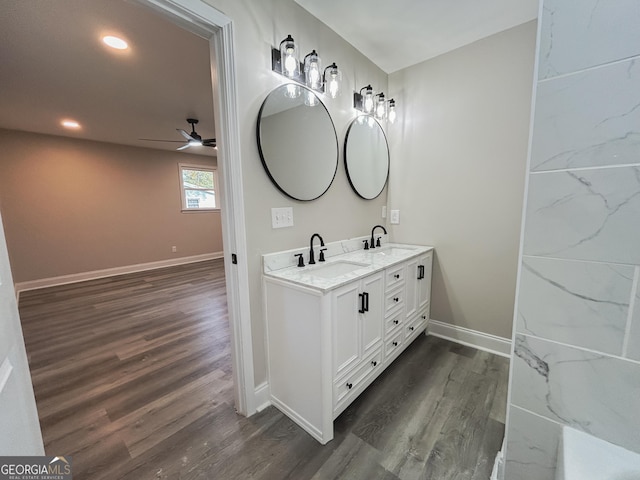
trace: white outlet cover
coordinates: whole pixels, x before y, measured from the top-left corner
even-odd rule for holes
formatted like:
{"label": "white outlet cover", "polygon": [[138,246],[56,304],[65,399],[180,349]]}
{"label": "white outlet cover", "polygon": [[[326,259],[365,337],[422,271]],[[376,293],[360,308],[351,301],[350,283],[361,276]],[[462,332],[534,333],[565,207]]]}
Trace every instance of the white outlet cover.
{"label": "white outlet cover", "polygon": [[279,208],[271,208],[272,226],[273,229],[288,227],[293,226],[293,211],[292,207],[283,207]]}
{"label": "white outlet cover", "polygon": [[390,223],[393,224],[400,224],[400,211],[398,210],[391,210],[390,213]]}

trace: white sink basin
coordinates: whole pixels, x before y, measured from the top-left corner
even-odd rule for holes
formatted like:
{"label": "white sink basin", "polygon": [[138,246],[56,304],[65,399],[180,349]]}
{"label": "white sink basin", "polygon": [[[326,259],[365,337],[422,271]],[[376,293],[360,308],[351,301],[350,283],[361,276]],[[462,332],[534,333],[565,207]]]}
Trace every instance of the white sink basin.
{"label": "white sink basin", "polygon": [[372,253],[376,255],[387,255],[391,256],[396,255],[401,255],[410,253],[415,249],[408,248],[404,248],[389,246],[385,246],[383,247],[376,247]]}
{"label": "white sink basin", "polygon": [[314,276],[324,278],[332,278],[347,274],[359,269],[369,266],[368,264],[346,261],[335,261],[327,264],[310,267],[307,273]]}

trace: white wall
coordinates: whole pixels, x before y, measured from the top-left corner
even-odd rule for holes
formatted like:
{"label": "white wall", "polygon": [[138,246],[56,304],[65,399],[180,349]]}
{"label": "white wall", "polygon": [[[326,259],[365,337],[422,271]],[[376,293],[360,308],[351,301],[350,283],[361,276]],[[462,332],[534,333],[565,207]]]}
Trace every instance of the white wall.
{"label": "white wall", "polygon": [[399,119],[389,132],[392,156],[388,208],[401,210],[401,223],[389,229],[394,241],[434,245],[436,250],[433,278],[431,318],[454,325],[510,339],[513,308],[533,76],[536,24],[535,20],[390,75],[390,94],[398,103]]}
{"label": "white wall", "polygon": [[[326,242],[368,234],[374,225],[381,222],[381,207],[386,204],[386,191],[374,201],[361,200],[350,188],[343,165],[342,148],[348,124],[354,116],[352,105],[352,91],[370,83],[378,90],[387,90],[387,75],[334,32],[291,0],[206,0],[233,20],[236,46],[239,111],[247,236],[255,378],[256,386],[266,380],[266,370],[261,283],[261,254],[308,245],[311,234],[319,232]],[[303,56],[315,48],[321,56],[325,65],[335,61],[343,70],[344,94],[336,100],[324,99],[336,127],[340,150],[340,163],[334,183],[325,195],[313,202],[297,202],[283,195],[271,183],[260,162],[256,139],[256,124],[260,106],[270,91],[284,82],[284,78],[271,72],[271,46],[276,46],[290,33],[299,45]],[[271,207],[293,206],[294,227],[275,230],[271,228]]]}
{"label": "white wall", "polygon": [[31,380],[18,312],[2,222],[0,217],[0,433],[0,456],[19,455],[44,455],[44,450]]}

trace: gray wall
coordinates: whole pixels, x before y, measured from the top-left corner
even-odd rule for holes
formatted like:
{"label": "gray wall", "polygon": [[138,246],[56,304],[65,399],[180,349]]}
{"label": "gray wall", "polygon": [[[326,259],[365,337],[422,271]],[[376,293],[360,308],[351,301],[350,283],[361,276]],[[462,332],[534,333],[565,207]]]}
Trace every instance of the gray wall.
{"label": "gray wall", "polygon": [[562,426],[567,425],[640,453],[640,257],[640,10],[636,1],[599,2],[594,0],[575,2],[545,0],[541,25],[538,75],[520,272],[514,331],[514,350],[507,431],[506,479],[553,480],[558,441]]}
{"label": "gray wall", "polygon": [[[308,245],[312,233],[319,232],[326,242],[368,234],[374,225],[381,222],[381,209],[386,203],[386,191],[374,201],[361,200],[350,188],[343,165],[342,147],[340,153],[340,164],[333,184],[326,194],[313,202],[297,202],[283,195],[271,183],[261,164],[256,141],[256,123],[260,106],[270,91],[286,81],[271,71],[271,46],[276,46],[290,33],[298,43],[302,56],[315,48],[322,58],[325,65],[335,61],[343,70],[344,94],[335,100],[323,98],[337,129],[338,142],[342,146],[348,124],[355,115],[352,106],[352,92],[370,83],[378,90],[387,91],[387,75],[338,35],[291,0],[206,0],[212,5],[230,17],[234,23],[237,60],[238,102],[246,219],[254,362],[256,386],[266,381],[266,369],[261,282],[261,254]],[[271,229],[271,207],[293,206],[294,228]]]}
{"label": "gray wall", "polygon": [[[2,156],[0,163],[0,201],[14,280],[20,288],[20,283],[61,276],[204,254],[221,253],[223,249],[220,212],[182,213],[178,163],[216,166],[216,157],[141,148],[84,140],[0,129]],[[171,251],[172,245],[177,247],[176,254]]]}
{"label": "gray wall", "polygon": [[434,245],[437,249],[433,277],[431,319],[510,339],[512,319],[530,114],[536,22],[529,22],[390,75],[390,95],[398,101],[400,120],[389,132],[392,155],[388,208],[401,210],[401,224],[390,229],[394,241]]}

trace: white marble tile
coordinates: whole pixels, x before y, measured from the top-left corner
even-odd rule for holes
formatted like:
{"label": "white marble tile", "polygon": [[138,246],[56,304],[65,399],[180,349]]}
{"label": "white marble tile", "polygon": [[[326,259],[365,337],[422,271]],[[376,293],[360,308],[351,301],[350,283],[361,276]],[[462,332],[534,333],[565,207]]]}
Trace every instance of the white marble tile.
{"label": "white marble tile", "polygon": [[640,55],[640,7],[637,0],[544,0],[539,58],[539,78],[548,78],[560,74],[569,73],[618,60]]}
{"label": "white marble tile", "polygon": [[524,256],[522,264],[520,290],[518,301],[516,331],[616,355],[622,354],[635,267],[630,266],[532,257]]}
{"label": "white marble tile", "polygon": [[530,174],[524,238],[524,255],[546,256],[618,263],[640,264],[640,167],[618,167],[598,169]]}
{"label": "white marble tile", "polygon": [[627,357],[635,360],[640,361],[640,283],[639,281],[637,288],[630,332],[628,342],[627,353]]}
{"label": "white marble tile", "polygon": [[640,163],[640,58],[540,83],[537,90],[531,160],[531,170],[536,171],[581,167]]}
{"label": "white marble tile", "polygon": [[562,423],[633,451],[640,452],[640,364],[562,345],[537,338],[516,335],[514,357],[512,361],[513,377],[511,400],[513,404],[558,422]]}
{"label": "white marble tile", "polygon": [[512,405],[510,411],[508,422],[507,441],[505,456],[505,480],[554,480],[558,445],[562,427],[556,423],[539,417]]}

